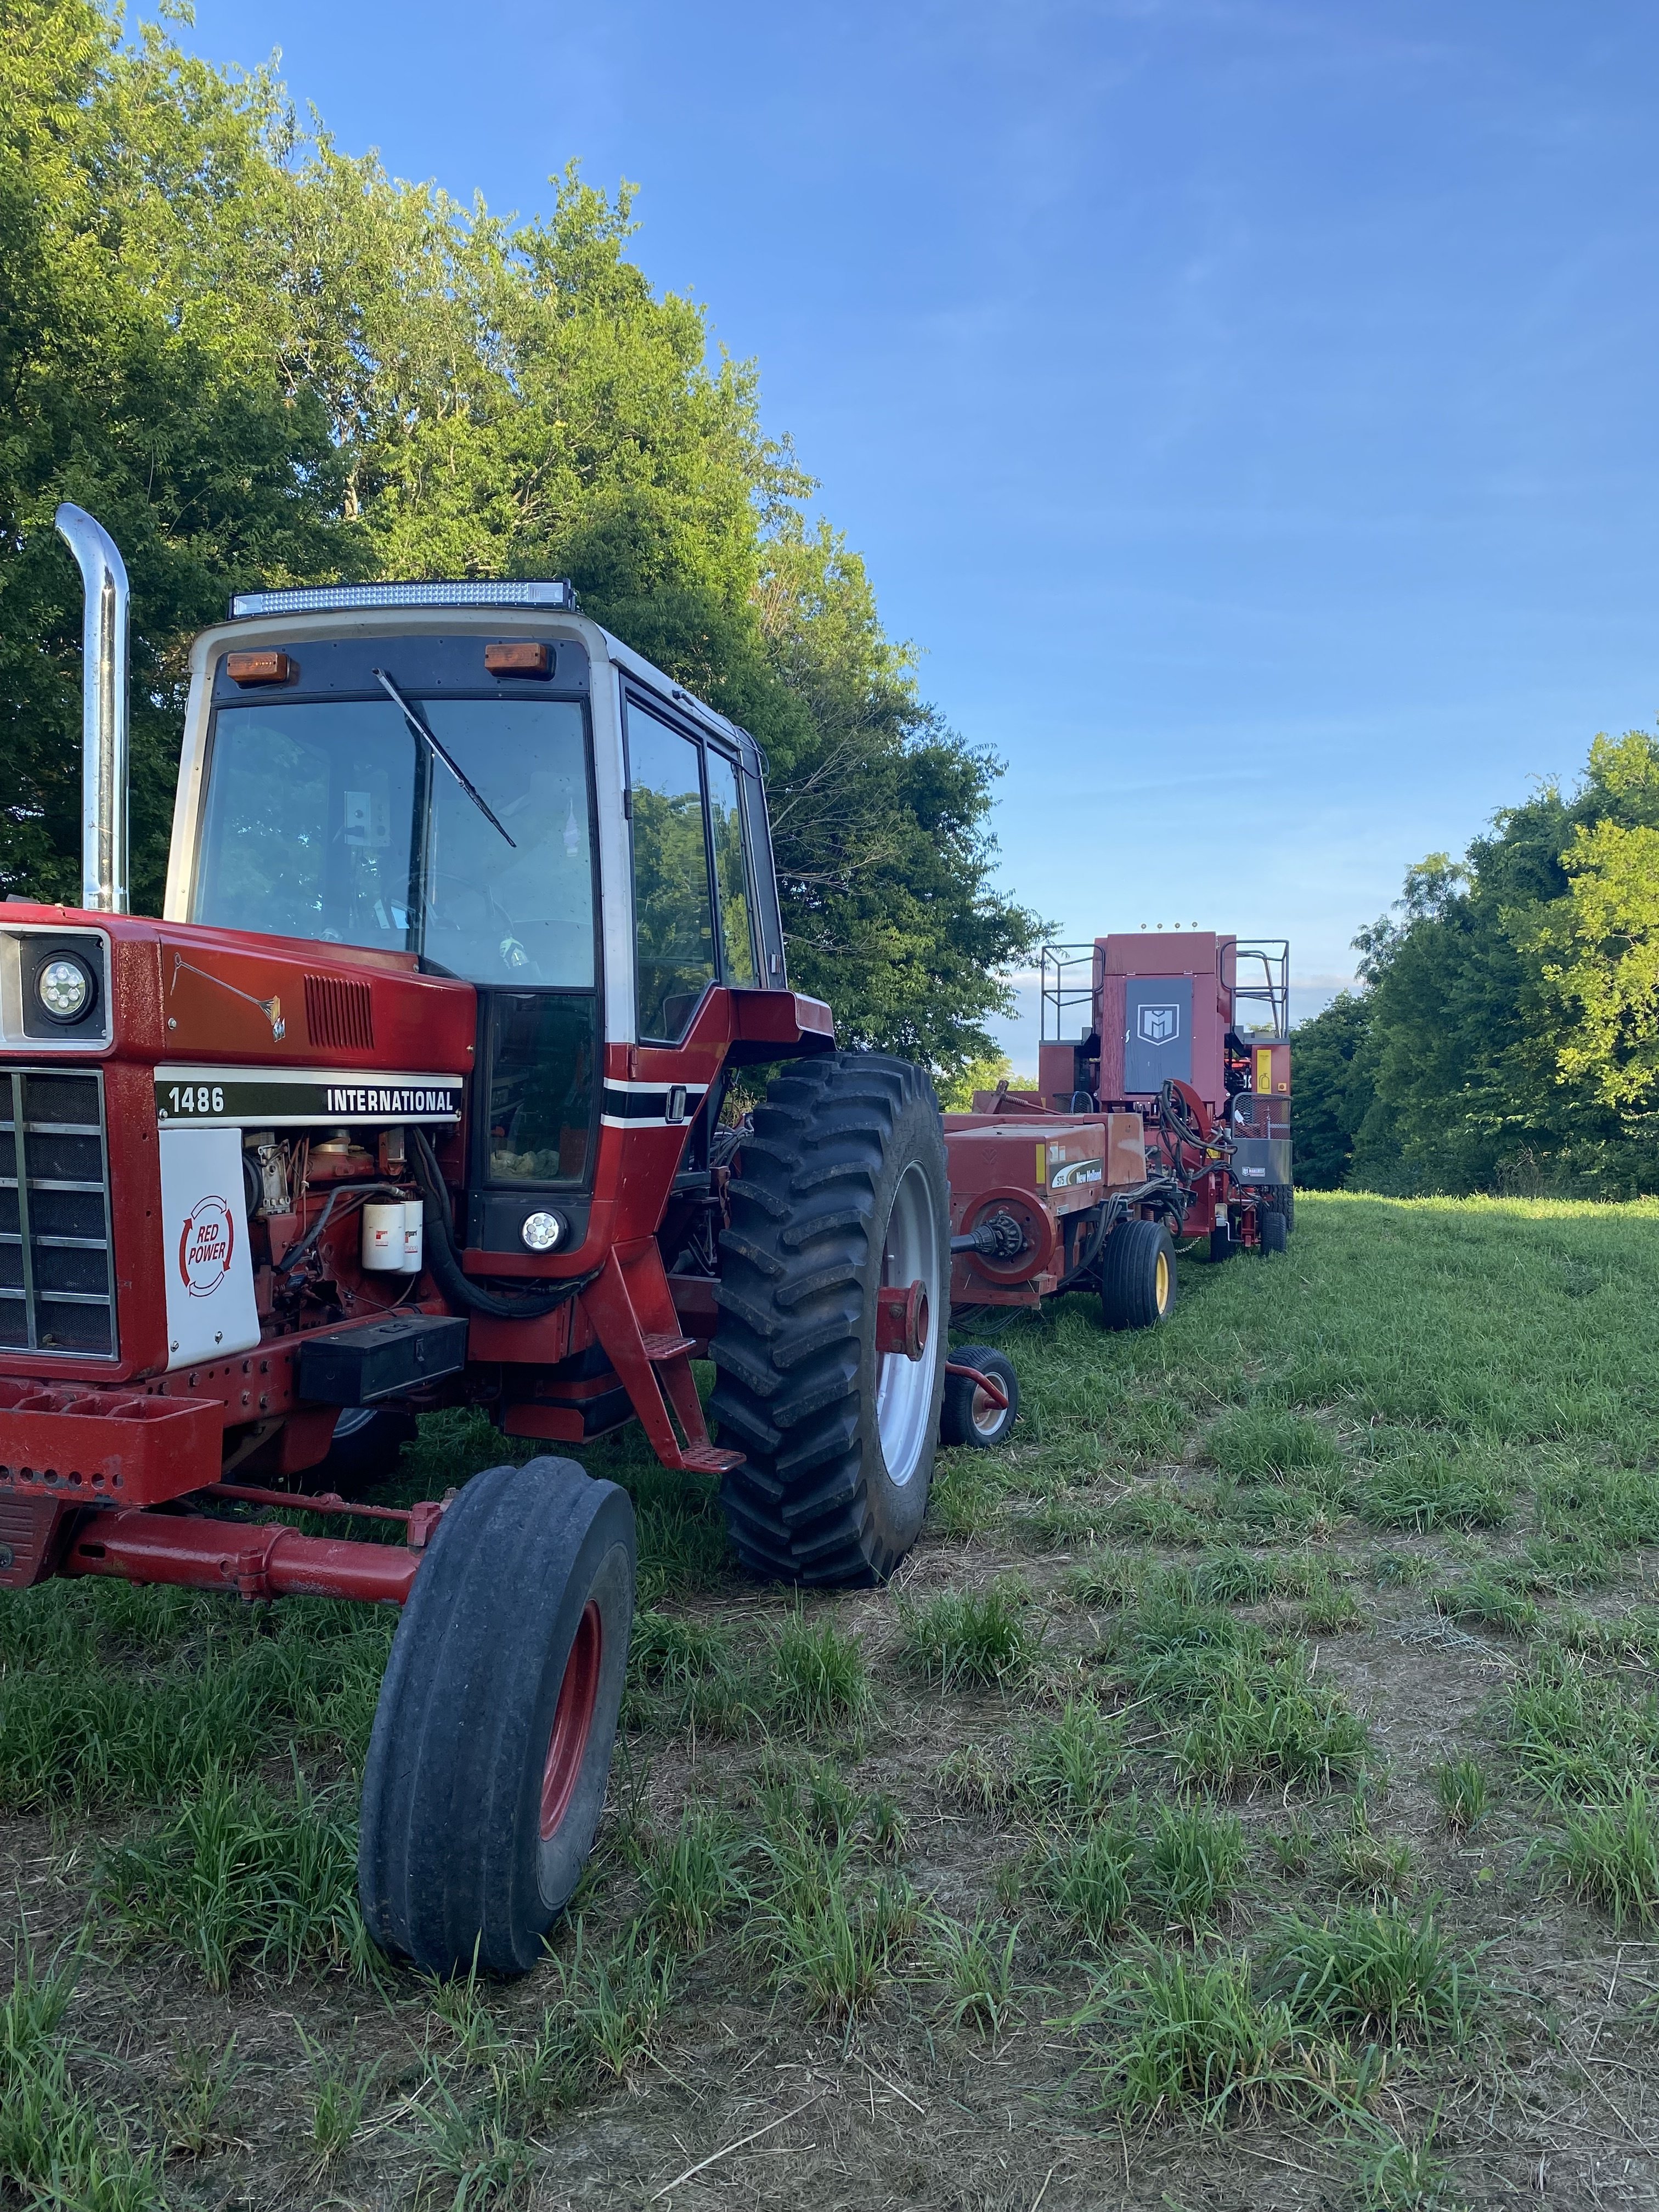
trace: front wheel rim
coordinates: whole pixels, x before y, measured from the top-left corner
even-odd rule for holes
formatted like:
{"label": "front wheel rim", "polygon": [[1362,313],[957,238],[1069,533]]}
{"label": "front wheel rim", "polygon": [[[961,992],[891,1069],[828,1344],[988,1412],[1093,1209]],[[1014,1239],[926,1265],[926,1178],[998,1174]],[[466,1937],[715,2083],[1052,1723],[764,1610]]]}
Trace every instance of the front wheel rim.
{"label": "front wheel rim", "polygon": [[599,1605],[590,1599],[579,1622],[567,1661],[556,1705],[544,1770],[539,1808],[539,1834],[544,1844],[552,1838],[568,1809],[584,1765],[598,1696],[603,1650],[603,1631]]}
{"label": "front wheel rim", "polygon": [[[901,1488],[915,1477],[926,1455],[933,1412],[933,1384],[947,1330],[935,1319],[920,1358],[912,1361],[902,1353],[876,1354],[876,1417],[882,1455],[890,1480]],[[929,1309],[936,1317],[947,1310],[940,1296],[939,1241],[933,1194],[921,1164],[914,1162],[904,1170],[895,1193],[884,1243],[881,1279],[883,1287],[907,1286],[919,1279],[925,1284]]]}
{"label": "front wheel rim", "polygon": [[1161,1249],[1157,1257],[1155,1278],[1155,1296],[1157,1310],[1161,1315],[1168,1310],[1170,1273],[1169,1255]]}

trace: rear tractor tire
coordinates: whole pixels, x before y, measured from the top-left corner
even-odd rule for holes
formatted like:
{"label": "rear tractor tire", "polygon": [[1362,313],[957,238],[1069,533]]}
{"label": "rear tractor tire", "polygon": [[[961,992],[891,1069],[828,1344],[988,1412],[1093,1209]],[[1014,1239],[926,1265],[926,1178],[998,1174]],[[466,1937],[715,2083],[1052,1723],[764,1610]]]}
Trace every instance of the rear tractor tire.
{"label": "rear tractor tire", "polygon": [[567,1461],[546,1457],[477,1474],[438,1523],[404,1610],[383,1683],[363,1778],[358,1884],[364,1921],[377,1944],[435,1975],[479,1968],[502,1976],[525,1973],[538,1961],[546,1932],[573,1893],[586,1865],[603,1807],[623,1691],[634,1605],[636,1555],[634,1511],[627,1493]]}
{"label": "rear tractor tire", "polygon": [[349,1499],[359,1498],[391,1478],[398,1469],[404,1445],[416,1437],[417,1424],[415,1415],[397,1407],[346,1407],[340,1412],[328,1455],[318,1466],[307,1469],[300,1480],[302,1488],[314,1494],[331,1492]]}
{"label": "rear tractor tire", "polygon": [[1176,1304],[1177,1288],[1174,1244],[1168,1228],[1161,1222],[1133,1217],[1119,1224],[1107,1237],[1101,1261],[1103,1318],[1106,1328],[1117,1330],[1143,1329],[1167,1320]]}
{"label": "rear tractor tire", "polygon": [[1006,1439],[1018,1417],[1019,1395],[1018,1377],[1007,1356],[992,1346],[973,1345],[953,1348],[948,1355],[952,1365],[972,1369],[997,1384],[1007,1403],[1000,1407],[973,1374],[946,1373],[940,1417],[940,1442],[945,1445],[988,1449],[999,1446]]}
{"label": "rear tractor tire", "polygon": [[[736,1158],[717,1297],[721,1316],[711,1347],[718,1382],[709,1401],[724,1443],[744,1452],[744,1462],[723,1478],[721,1495],[732,1541],[746,1569],[764,1578],[824,1585],[866,1585],[890,1577],[916,1540],[925,1515],[938,1437],[948,1328],[949,1213],[943,1125],[927,1074],[910,1063],[878,1054],[840,1053],[793,1063],[772,1083]],[[921,1285],[927,1305],[919,1358],[878,1347],[878,1293]]]}

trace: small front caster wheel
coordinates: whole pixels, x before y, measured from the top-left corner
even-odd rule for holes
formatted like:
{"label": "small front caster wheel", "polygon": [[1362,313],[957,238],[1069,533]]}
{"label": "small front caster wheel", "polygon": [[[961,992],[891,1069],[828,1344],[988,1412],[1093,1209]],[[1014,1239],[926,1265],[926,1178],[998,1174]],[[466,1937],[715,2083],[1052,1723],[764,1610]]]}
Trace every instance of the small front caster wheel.
{"label": "small front caster wheel", "polygon": [[[945,1445],[990,1449],[1004,1443],[1013,1427],[1018,1410],[1018,1382],[1012,1364],[1004,1353],[992,1346],[976,1345],[954,1348],[949,1352],[939,1426],[940,1440]],[[1006,1401],[999,1405],[996,1392]]]}

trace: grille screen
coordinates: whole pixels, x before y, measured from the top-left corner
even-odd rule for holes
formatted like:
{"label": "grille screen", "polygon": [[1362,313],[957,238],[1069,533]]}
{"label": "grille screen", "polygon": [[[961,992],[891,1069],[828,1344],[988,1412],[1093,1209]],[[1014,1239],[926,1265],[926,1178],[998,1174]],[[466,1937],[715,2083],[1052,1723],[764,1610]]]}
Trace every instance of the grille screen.
{"label": "grille screen", "polygon": [[112,1354],[116,1345],[107,1169],[101,1076],[95,1073],[13,1070],[0,1078],[0,1347],[77,1354]]}

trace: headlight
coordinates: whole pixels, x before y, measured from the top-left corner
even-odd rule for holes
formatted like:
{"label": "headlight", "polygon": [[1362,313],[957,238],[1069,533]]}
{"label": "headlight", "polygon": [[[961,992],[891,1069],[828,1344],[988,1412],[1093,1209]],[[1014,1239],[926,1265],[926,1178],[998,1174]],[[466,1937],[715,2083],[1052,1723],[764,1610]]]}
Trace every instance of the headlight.
{"label": "headlight", "polygon": [[526,1218],[522,1224],[521,1235],[524,1243],[531,1251],[545,1252],[555,1249],[563,1239],[566,1226],[561,1216],[551,1212],[538,1212]]}
{"label": "headlight", "polygon": [[77,957],[61,953],[47,961],[38,973],[35,989],[42,1011],[53,1021],[67,1024],[79,1021],[92,1006],[95,985],[90,969]]}

